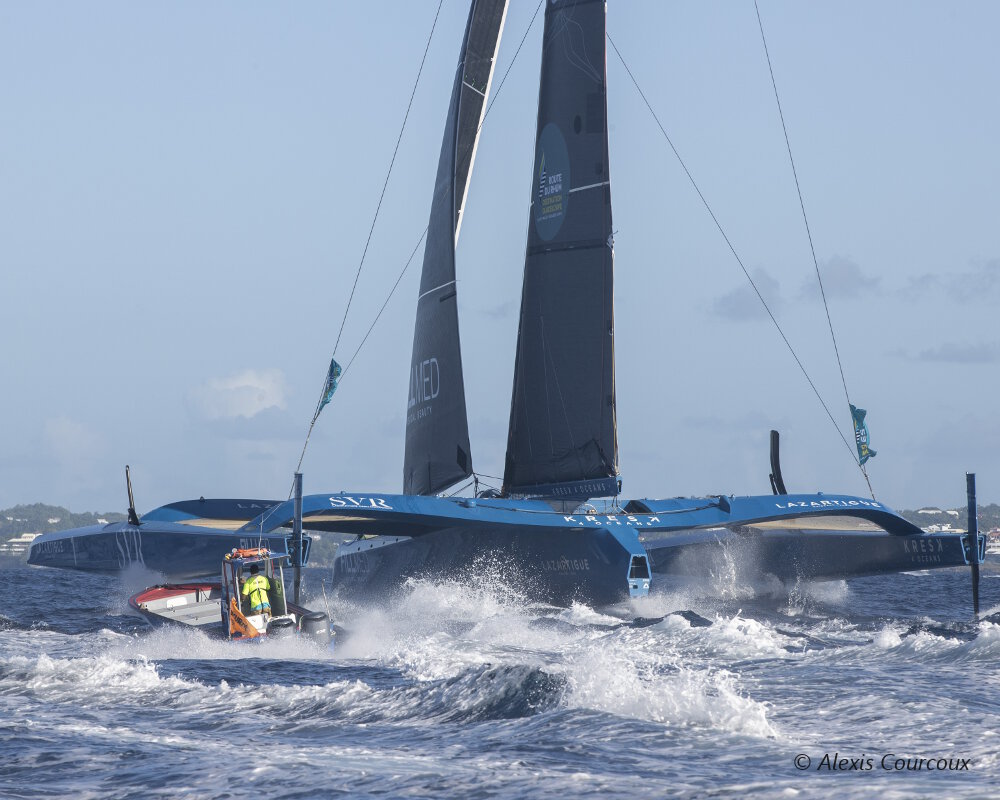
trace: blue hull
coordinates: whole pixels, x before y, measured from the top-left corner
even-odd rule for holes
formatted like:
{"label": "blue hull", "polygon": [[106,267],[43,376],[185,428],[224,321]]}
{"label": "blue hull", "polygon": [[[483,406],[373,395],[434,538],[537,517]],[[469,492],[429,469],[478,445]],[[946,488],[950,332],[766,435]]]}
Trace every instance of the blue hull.
{"label": "blue hull", "polygon": [[683,532],[625,546],[609,532],[549,533],[539,537],[534,531],[499,531],[490,536],[453,529],[415,538],[375,536],[340,546],[334,564],[334,585],[342,596],[362,600],[390,600],[408,578],[444,579],[478,585],[495,580],[534,601],[563,605],[579,602],[602,607],[645,594],[627,580],[633,556],[646,555],[652,574],[652,589],[671,587],[678,578],[699,580],[735,574],[745,581],[773,577],[787,584],[800,580],[827,580],[968,565],[962,536],[951,534],[916,534],[906,537],[880,533],[839,531],[807,532],[789,529],[750,534],[725,530]]}
{"label": "blue hull", "polygon": [[340,595],[363,599],[389,599],[408,578],[446,579],[478,586],[494,581],[519,593],[530,601],[566,605],[576,602],[599,606],[611,605],[648,592],[649,576],[645,566],[645,553],[634,531],[539,531],[528,528],[499,527],[490,531],[454,527],[419,537],[377,537],[361,539],[339,546],[333,568],[333,583]]}

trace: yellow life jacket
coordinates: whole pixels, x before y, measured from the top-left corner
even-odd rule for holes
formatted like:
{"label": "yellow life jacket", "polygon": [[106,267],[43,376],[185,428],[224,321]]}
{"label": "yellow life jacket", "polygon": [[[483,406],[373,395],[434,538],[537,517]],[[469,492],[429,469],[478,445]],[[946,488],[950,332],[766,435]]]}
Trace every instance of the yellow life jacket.
{"label": "yellow life jacket", "polygon": [[258,574],[250,577],[244,584],[241,593],[245,597],[249,595],[251,607],[256,610],[262,607],[270,607],[267,591],[271,588],[270,583],[266,577]]}

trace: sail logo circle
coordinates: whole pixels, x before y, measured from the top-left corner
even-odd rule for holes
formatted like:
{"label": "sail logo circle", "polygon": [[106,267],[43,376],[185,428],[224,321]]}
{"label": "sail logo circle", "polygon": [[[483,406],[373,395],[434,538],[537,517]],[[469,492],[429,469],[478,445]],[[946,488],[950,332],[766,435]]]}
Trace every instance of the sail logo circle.
{"label": "sail logo circle", "polygon": [[545,241],[551,241],[558,233],[568,210],[570,183],[570,171],[568,151],[565,140],[556,124],[550,123],[544,127],[538,141],[535,196],[533,202],[535,226],[538,236]]}

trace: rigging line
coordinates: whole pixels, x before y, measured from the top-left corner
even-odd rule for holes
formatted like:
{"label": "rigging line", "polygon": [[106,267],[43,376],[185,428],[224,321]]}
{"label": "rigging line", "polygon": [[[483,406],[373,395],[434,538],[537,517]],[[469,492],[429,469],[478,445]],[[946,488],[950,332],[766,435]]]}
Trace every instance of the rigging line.
{"label": "rigging line", "polygon": [[635,87],[689,180],[736,260],[786,346],[851,455],[853,459],[858,459],[819,391],[762,295],[721,224],[666,131],[610,35],[606,34],[608,39]]}
{"label": "rigging line", "polygon": [[504,84],[512,69],[517,60],[519,54],[533,25],[544,0],[539,0],[531,19],[529,22],[514,54],[511,61],[489,103],[477,130],[477,135],[481,131],[486,118],[500,94]]}
{"label": "rigging line", "polygon": [[[483,127],[488,116],[500,94],[532,27],[544,0],[539,0],[533,15],[506,70],[486,108],[477,130],[477,138]],[[413,259],[418,248],[429,230],[429,224],[424,229],[401,272],[361,343],[355,351],[342,374],[341,380],[346,376],[347,370],[356,358],[392,296]],[[472,148],[471,143],[462,155],[462,160],[468,155]],[[437,191],[443,191],[443,187],[438,187]],[[432,202],[436,197],[436,192]]]}
{"label": "rigging line", "polygon": [[[259,517],[260,517],[258,541],[262,542],[264,532],[263,527],[265,523],[281,505],[283,505],[282,501],[278,501],[271,506],[265,509]],[[248,524],[254,520],[248,520],[246,524]],[[245,526],[238,529],[243,531]],[[293,488],[294,486],[294,478],[293,480]]]}
{"label": "rigging line", "polygon": [[343,370],[341,380],[342,381],[347,372],[362,348],[366,342],[388,304],[413,260],[430,227],[428,225],[424,230],[413,249],[403,268],[399,274],[380,309],[372,322],[359,345]]}
{"label": "rigging line", "polygon": [[[770,57],[758,4],[758,0],[754,0],[755,9],[764,50],[768,66],[774,94],[798,197],[811,254],[828,324],[845,395],[849,408],[851,403],[846,380],[823,283],[802,193],[792,152],[789,136],[777,87],[772,62]],[[867,483],[873,498],[875,497],[867,471],[859,458],[854,457]]]}
{"label": "rigging line", "polygon": [[335,344],[333,353],[336,353],[360,275],[370,244],[375,226],[385,195],[387,187],[416,92],[442,6],[444,0],[439,0],[433,23],[431,28],[406,110],[380,196],[357,271]]}
{"label": "rigging line", "polygon": [[[369,337],[396,290],[409,267],[429,228],[427,225],[421,235],[381,307],[354,353],[342,371],[340,381],[342,382],[352,364]],[[295,473],[300,472],[306,450],[313,430],[319,415],[319,405],[322,401],[322,395],[317,405],[317,409],[309,426]],[[294,477],[289,495],[290,500],[294,489]]]}
{"label": "rigging line", "polygon": [[495,476],[480,472],[476,471],[478,472],[474,472],[475,475],[481,478],[490,478],[490,479],[502,481],[504,479],[499,476]]}
{"label": "rigging line", "polygon": [[[412,252],[382,306],[358,347],[355,351],[347,365],[342,371],[341,380],[346,376],[347,370],[356,358],[385,309],[413,259],[416,252],[427,233],[429,229],[429,224],[424,229],[417,241]],[[544,0],[539,0],[532,17],[522,36],[514,55],[498,86],[486,108],[477,130],[477,138],[513,67],[534,24],[536,18]],[[371,227],[351,293],[334,348],[334,353],[336,353],[350,306],[374,229],[375,218]],[[300,471],[309,440],[313,429],[318,418],[318,411],[323,398],[322,393],[317,403],[317,409],[308,430],[296,471]],[[389,178],[387,174],[376,212],[376,219],[385,193]],[[408,117],[416,89],[416,83],[405,115]],[[389,170],[390,175],[399,145],[398,139]],[[425,59],[430,42],[429,36],[424,55]],[[463,158],[470,152],[473,145],[469,145]],[[438,10],[439,14],[443,0],[439,1]],[[293,487],[289,495],[289,499],[295,486],[293,481]],[[422,60],[420,70],[422,71],[424,61]],[[418,71],[417,82],[419,82],[420,72]],[[436,27],[437,18],[436,14],[434,23]],[[404,118],[403,128],[407,122]],[[432,26],[431,36],[435,27]],[[400,140],[403,132],[401,128]]]}
{"label": "rigging line", "polygon": [[[479,487],[485,487],[494,491],[499,491],[500,486],[482,479],[477,473],[473,473],[473,477],[475,478],[476,488],[476,497],[479,497]],[[498,479],[502,485],[502,479]]]}
{"label": "rigging line", "polygon": [[813,241],[805,207],[804,201],[790,144],[790,140],[776,84],[774,72],[767,45],[757,0],[754,0],[758,22],[777,107],[782,127],[791,168],[793,175],[812,258],[821,294],[836,355],[846,399],[850,405],[849,395],[830,314]]}
{"label": "rigging line", "polygon": [[474,480],[470,480],[465,484],[461,486],[453,492],[446,497],[450,498],[455,497],[458,493],[464,490],[473,485],[475,482]]}
{"label": "rigging line", "polygon": [[[443,3],[443,0],[439,0],[430,32],[424,50],[401,126],[369,231],[338,333],[333,350],[334,356],[337,351],[369,247],[391,175],[415,96],[419,82]],[[324,381],[324,390],[319,399],[302,448],[296,471],[300,471],[306,450],[322,404],[326,381]],[[293,488],[290,492],[289,499],[294,489],[294,479]]]}
{"label": "rigging line", "polygon": [[[429,228],[427,225],[418,240],[381,307],[354,353],[342,371],[340,381],[342,382],[348,370],[366,342],[399,285],[410,265]],[[319,415],[320,405],[324,397],[321,396],[309,427],[295,472],[300,472],[306,450]],[[289,500],[294,490],[294,478],[289,496]]]}

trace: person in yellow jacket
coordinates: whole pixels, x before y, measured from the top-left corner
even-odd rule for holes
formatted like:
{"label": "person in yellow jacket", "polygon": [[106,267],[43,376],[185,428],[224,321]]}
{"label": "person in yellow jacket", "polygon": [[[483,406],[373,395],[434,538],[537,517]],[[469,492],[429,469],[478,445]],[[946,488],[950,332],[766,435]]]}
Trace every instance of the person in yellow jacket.
{"label": "person in yellow jacket", "polygon": [[267,592],[272,588],[266,576],[258,574],[258,566],[253,564],[250,568],[251,577],[244,582],[241,592],[243,597],[249,597],[252,613],[270,613],[271,608]]}

